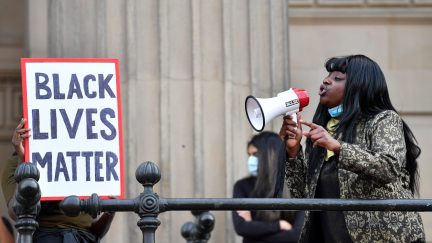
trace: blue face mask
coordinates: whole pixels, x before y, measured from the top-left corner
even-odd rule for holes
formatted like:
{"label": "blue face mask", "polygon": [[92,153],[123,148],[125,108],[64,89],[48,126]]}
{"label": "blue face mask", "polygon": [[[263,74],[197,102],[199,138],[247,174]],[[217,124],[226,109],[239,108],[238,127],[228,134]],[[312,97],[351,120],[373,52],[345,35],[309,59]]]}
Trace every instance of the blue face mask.
{"label": "blue face mask", "polygon": [[258,158],[255,156],[252,155],[248,157],[248,161],[247,162],[249,174],[253,176],[257,176],[258,174]]}
{"label": "blue face mask", "polygon": [[343,112],[343,108],[342,104],[341,104],[337,106],[332,108],[329,108],[328,111],[331,117],[335,118],[340,116]]}

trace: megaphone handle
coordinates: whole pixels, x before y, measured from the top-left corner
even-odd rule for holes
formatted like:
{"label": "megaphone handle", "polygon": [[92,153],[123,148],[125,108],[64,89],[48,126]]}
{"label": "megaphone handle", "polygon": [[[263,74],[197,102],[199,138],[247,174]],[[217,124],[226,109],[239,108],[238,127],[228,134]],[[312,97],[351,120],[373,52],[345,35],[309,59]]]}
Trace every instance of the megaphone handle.
{"label": "megaphone handle", "polygon": [[297,123],[297,114],[295,113],[291,114],[287,113],[286,115],[290,115],[292,117],[293,121]]}

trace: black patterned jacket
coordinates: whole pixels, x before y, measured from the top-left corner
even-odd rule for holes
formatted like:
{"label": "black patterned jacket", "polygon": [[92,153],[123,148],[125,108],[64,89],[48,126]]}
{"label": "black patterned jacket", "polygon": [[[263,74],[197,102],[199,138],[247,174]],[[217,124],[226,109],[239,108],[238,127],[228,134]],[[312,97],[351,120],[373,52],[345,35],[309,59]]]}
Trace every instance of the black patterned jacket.
{"label": "black patterned jacket", "polygon": [[[359,199],[409,199],[414,197],[409,188],[409,173],[405,170],[406,158],[406,149],[401,118],[395,111],[385,111],[378,114],[372,119],[360,123],[357,127],[357,135],[354,144],[341,142],[341,148],[338,158],[338,175],[340,191],[340,198]],[[410,242],[418,240],[424,241],[425,237],[421,217],[417,212],[345,211],[344,215],[349,234],[354,242]],[[294,197],[303,198],[314,198],[319,172],[324,161],[320,161],[319,165],[312,177],[305,177],[308,169],[307,157],[300,151],[296,159],[287,159],[285,169],[286,181]],[[310,227],[309,212],[307,214],[300,241],[307,239],[308,232]]]}

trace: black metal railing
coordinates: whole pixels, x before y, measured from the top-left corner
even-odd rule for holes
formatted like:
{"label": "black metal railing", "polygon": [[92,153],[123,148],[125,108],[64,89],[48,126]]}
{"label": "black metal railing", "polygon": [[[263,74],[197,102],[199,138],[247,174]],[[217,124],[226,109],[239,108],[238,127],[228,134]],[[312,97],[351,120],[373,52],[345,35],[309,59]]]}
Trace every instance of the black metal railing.
{"label": "black metal railing", "polygon": [[[155,243],[155,232],[160,223],[157,217],[161,213],[169,211],[191,211],[196,217],[196,221],[184,224],[182,228],[182,236],[190,243],[204,243],[208,241],[215,222],[213,215],[207,211],[255,210],[313,210],[338,211],[432,211],[432,199],[398,199],[376,200],[348,199],[286,199],[252,198],[245,199],[237,198],[161,198],[153,190],[153,186],[161,179],[161,174],[157,165],[151,162],[144,162],[136,169],[136,179],[143,185],[144,190],[140,195],[133,199],[115,199],[101,200],[95,193],[88,199],[80,199],[76,196],[70,196],[66,198],[60,203],[60,207],[67,216],[77,216],[81,212],[85,212],[95,217],[103,212],[134,212],[138,214],[141,219],[136,223],[141,230],[143,235],[143,242],[148,243]],[[28,234],[32,231],[19,232],[21,234]],[[29,243],[32,241],[20,241],[24,243]]]}
{"label": "black metal railing", "polygon": [[215,222],[215,217],[210,212],[206,211],[192,211],[192,213],[196,218],[195,222],[187,222],[182,226],[181,231],[183,238],[185,238],[187,243],[206,243],[210,239],[211,231],[213,230]]}
{"label": "black metal railing", "polygon": [[38,226],[36,218],[40,210],[40,200],[41,194],[39,186],[37,182],[39,179],[39,171],[32,163],[22,163],[17,168],[15,172],[15,180],[17,183],[16,191],[12,200],[12,207],[16,216],[15,228],[17,229],[16,243],[32,243],[32,237]]}

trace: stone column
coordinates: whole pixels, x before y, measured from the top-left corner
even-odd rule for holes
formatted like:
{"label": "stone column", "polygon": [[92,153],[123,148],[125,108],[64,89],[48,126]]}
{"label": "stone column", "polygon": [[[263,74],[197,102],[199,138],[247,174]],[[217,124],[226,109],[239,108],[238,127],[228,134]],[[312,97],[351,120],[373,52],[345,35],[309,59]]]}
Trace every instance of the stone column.
{"label": "stone column", "polygon": [[[162,177],[155,190],[161,197],[231,197],[234,182],[246,174],[246,143],[253,132],[245,116],[244,99],[249,93],[261,97],[270,97],[289,88],[289,69],[287,0],[136,0],[114,1],[43,0],[37,2],[29,1],[29,54],[34,57],[104,57],[119,58],[123,113],[127,197],[135,197],[141,189],[133,176],[139,162],[146,160],[156,161],[161,169]],[[190,212],[168,212],[160,215],[161,224],[156,233],[156,242],[177,242],[182,240],[180,233],[181,225],[191,218]],[[107,238],[109,242],[136,242],[142,235],[136,224],[136,215],[118,213]],[[215,212],[216,222],[210,242],[233,242],[238,241],[234,233],[229,212]],[[268,130],[277,129],[279,124],[269,124]]]}

